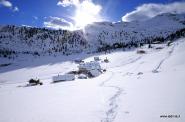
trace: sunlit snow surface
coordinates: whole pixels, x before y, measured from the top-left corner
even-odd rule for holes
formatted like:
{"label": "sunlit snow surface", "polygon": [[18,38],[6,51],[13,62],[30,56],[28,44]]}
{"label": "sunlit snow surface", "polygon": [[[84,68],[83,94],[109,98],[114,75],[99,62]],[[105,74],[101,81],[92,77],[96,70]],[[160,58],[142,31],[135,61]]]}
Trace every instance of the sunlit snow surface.
{"label": "sunlit snow surface", "polygon": [[[20,58],[12,62],[8,61],[12,64],[6,67],[0,67],[0,122],[80,122],[158,122],[185,122],[185,88],[184,90],[185,82],[185,39],[176,40],[169,48],[164,44],[155,45],[152,49],[148,49],[146,46],[141,48],[146,51],[146,54],[138,54],[136,53],[138,49],[130,51],[117,51],[110,54],[98,54],[102,60],[107,57],[110,61],[109,63],[101,63],[102,67],[107,69],[107,71],[98,77],[90,79],[77,79],[74,81],[51,84],[52,80],[51,81],[52,76],[65,73],[69,71],[77,69],[77,65],[71,61],[82,56],[87,61],[93,60],[93,56],[87,55],[74,55],[66,57],[42,57],[34,59],[26,58]],[[37,77],[45,84],[41,86],[23,87],[17,87],[25,85],[28,79]],[[160,115],[180,115],[180,118],[161,118]],[[155,47],[161,47],[164,49],[157,50]],[[3,62],[7,62],[5,59],[0,59]]]}

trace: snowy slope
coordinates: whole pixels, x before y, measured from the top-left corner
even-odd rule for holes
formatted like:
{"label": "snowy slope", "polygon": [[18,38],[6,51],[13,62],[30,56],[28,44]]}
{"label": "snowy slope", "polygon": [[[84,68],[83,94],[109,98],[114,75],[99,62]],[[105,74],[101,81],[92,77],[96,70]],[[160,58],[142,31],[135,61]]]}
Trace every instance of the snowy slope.
{"label": "snowy slope", "polygon": [[[80,57],[81,55],[66,56],[67,60],[61,60],[66,58],[56,58],[60,62],[54,62],[51,64],[44,62],[45,60],[32,59],[15,62],[17,65],[11,65],[7,67],[1,67],[0,72],[0,79],[1,83],[0,88],[0,122],[72,122],[76,121],[81,122],[149,122],[185,122],[185,104],[185,92],[184,88],[185,84],[184,80],[185,68],[185,57],[185,37],[172,43],[169,47],[164,44],[159,44],[153,45],[153,48],[149,49],[145,46],[131,51],[119,51],[108,54],[97,54],[102,59],[108,58],[111,63],[101,63],[102,67],[107,69],[107,71],[98,77],[90,79],[78,79],[74,81],[55,84],[50,84],[51,82],[50,75],[62,74],[78,66],[70,61],[76,56]],[[44,84],[43,86],[23,87],[16,87],[26,84],[25,80],[31,77],[37,77],[41,79]],[[161,115],[177,115],[177,118],[162,118]],[[89,55],[85,55],[85,61],[93,60],[93,56]],[[146,54],[138,54],[136,50],[146,50]],[[29,62],[33,62],[34,66],[30,67]],[[23,69],[20,64],[25,64]],[[164,49],[155,49],[159,47]],[[51,61],[53,59],[47,59]]]}

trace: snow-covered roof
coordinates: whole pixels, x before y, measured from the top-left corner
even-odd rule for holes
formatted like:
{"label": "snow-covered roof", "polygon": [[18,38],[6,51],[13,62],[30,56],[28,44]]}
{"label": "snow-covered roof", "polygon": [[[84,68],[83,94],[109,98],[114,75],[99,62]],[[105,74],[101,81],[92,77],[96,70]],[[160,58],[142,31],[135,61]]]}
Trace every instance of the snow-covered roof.
{"label": "snow-covered roof", "polygon": [[101,68],[100,64],[99,63],[95,61],[90,61],[92,62],[88,62],[79,64],[78,68],[79,66],[79,69],[92,70],[96,70],[94,69],[100,70]]}

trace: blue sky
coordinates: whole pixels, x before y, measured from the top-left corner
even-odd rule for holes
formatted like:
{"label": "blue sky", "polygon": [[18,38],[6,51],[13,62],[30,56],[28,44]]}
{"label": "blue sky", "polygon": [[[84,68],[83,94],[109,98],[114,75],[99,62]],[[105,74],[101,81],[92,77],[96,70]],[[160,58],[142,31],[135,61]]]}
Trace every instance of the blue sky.
{"label": "blue sky", "polygon": [[[55,26],[56,28],[65,26],[66,27],[75,27],[75,24],[78,24],[78,26],[83,26],[92,22],[97,21],[115,21],[113,22],[124,20],[133,20],[135,13],[139,14],[137,13],[137,7],[141,6],[141,10],[142,9],[147,7],[142,7],[143,4],[152,6],[151,3],[156,3],[154,4],[158,6],[163,5],[162,7],[167,5],[172,6],[171,4],[178,3],[173,10],[167,10],[163,12],[179,11],[181,13],[185,11],[182,7],[182,3],[185,5],[183,0],[178,1],[174,0],[48,0],[34,0],[36,1],[30,0],[0,0],[0,24],[2,25],[6,24],[21,25],[26,25],[38,27],[49,27],[51,28]],[[127,14],[129,17],[123,19],[122,17]],[[155,10],[158,14],[163,8],[160,10]],[[179,5],[182,9],[176,10]],[[87,4],[82,4],[86,1],[87,1]],[[154,7],[149,7],[150,10]],[[82,22],[85,23],[86,24],[82,24]],[[144,10],[147,11],[149,10]]]}

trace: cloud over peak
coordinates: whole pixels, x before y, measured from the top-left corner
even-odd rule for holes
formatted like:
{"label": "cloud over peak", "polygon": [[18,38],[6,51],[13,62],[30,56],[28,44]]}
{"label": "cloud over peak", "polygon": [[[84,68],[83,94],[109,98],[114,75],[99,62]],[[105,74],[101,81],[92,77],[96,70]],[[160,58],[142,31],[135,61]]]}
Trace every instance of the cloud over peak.
{"label": "cloud over peak", "polygon": [[140,6],[136,7],[137,8],[133,11],[128,13],[122,17],[122,21],[127,21],[125,22],[133,21],[138,20],[136,21],[141,21],[146,20],[150,18],[154,17],[160,14],[167,13],[179,13],[177,14],[185,13],[185,2],[173,2],[175,3],[163,4],[156,4],[154,3],[144,4]]}

